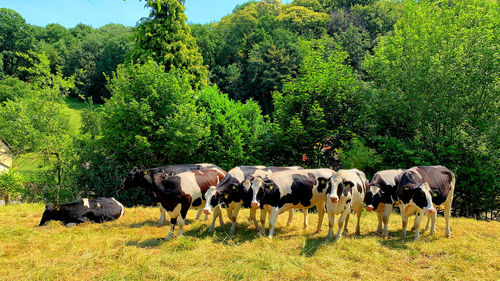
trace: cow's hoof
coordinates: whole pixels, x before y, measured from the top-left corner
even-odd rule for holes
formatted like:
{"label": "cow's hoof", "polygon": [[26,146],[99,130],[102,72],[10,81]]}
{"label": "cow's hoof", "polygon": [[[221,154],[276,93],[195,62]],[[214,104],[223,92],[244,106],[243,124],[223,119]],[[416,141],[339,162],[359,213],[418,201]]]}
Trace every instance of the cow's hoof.
{"label": "cow's hoof", "polygon": [[384,239],[388,239],[388,235],[383,235],[382,238]]}

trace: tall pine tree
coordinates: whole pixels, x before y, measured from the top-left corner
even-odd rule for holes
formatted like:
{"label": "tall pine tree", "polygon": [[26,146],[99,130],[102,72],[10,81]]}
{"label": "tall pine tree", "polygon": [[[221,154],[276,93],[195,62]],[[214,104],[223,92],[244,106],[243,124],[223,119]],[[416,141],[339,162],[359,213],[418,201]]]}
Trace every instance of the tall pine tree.
{"label": "tall pine tree", "polygon": [[174,68],[186,70],[192,85],[197,86],[207,84],[207,69],[203,64],[203,58],[199,51],[195,38],[191,34],[190,29],[186,23],[187,18],[184,12],[185,8],[183,5],[184,0],[146,0],[146,6],[150,7],[151,11],[148,18],[143,18],[140,23],[135,29],[133,37],[136,44],[131,53],[131,57],[134,62],[145,62],[151,59],[164,66],[166,71]]}

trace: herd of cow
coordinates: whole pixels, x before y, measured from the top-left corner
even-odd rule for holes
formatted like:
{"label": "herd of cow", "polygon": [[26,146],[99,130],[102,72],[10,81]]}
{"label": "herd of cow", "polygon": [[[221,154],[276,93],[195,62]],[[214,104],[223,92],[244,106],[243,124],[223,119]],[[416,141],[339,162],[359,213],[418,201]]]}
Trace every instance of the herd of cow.
{"label": "herd of cow", "polygon": [[[227,215],[231,221],[230,233],[235,231],[238,214],[242,207],[250,209],[250,218],[256,228],[265,236],[265,218],[269,217],[269,237],[273,236],[278,215],[289,210],[288,225],[292,220],[295,209],[303,209],[305,229],[307,225],[307,209],[316,207],[318,211],[318,221],[316,232],[320,232],[325,211],[328,215],[329,225],[328,239],[333,238],[333,230],[335,215],[339,215],[336,240],[346,233],[350,212],[357,214],[356,234],[360,234],[360,220],[363,206],[366,202],[366,211],[377,211],[378,225],[376,231],[384,237],[388,236],[388,220],[394,205],[399,205],[402,221],[402,236],[406,237],[406,230],[409,216],[416,214],[414,225],[415,233],[415,240],[419,239],[421,222],[427,213],[428,218],[425,230],[429,229],[430,221],[430,235],[435,234],[436,207],[444,208],[444,215],[446,222],[446,237],[450,237],[450,229],[449,222],[455,184],[455,177],[452,171],[443,166],[419,166],[404,170],[386,170],[377,172],[369,183],[364,173],[356,169],[334,171],[330,169],[304,169],[300,167],[239,166],[227,172],[214,164],[182,164],[146,169],[133,168],[121,183],[120,188],[145,188],[161,206],[160,224],[165,220],[165,211],[170,215],[171,227],[167,239],[173,238],[175,226],[179,225],[179,235],[183,235],[183,230],[188,209],[198,209],[197,219],[204,213],[206,217],[213,212],[213,219],[208,231],[212,231],[217,220],[223,225],[222,208],[226,209]],[[116,219],[123,215],[125,207],[113,198],[101,197],[95,200],[81,199],[67,204],[46,206],[40,225],[50,220],[59,220],[67,224],[81,223],[88,220],[98,222]],[[256,213],[260,209],[260,225],[257,220]]]}

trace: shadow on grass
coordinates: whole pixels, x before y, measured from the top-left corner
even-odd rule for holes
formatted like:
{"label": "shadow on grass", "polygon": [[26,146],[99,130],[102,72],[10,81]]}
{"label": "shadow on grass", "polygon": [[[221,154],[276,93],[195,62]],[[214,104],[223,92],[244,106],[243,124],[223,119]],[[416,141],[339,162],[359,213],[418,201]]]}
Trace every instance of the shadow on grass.
{"label": "shadow on grass", "polygon": [[324,237],[308,237],[306,240],[304,247],[301,252],[301,255],[308,257],[309,257],[313,256],[320,247],[326,245],[328,242],[326,238]]}
{"label": "shadow on grass", "polygon": [[393,249],[401,249],[405,250],[409,249],[407,245],[406,246],[406,242],[412,241],[414,240],[414,236],[407,232],[407,237],[403,239],[401,236],[402,231],[400,230],[398,231],[389,231],[388,234],[388,238],[383,238],[378,234],[374,233],[374,235],[379,236],[379,238],[378,242],[379,242],[381,246]]}
{"label": "shadow on grass", "polygon": [[127,246],[138,247],[147,249],[150,248],[155,248],[160,246],[167,240],[163,239],[156,238],[152,238],[141,242],[135,241],[130,241],[125,244]]}
{"label": "shadow on grass", "polygon": [[200,239],[211,238],[214,243],[219,243],[227,245],[238,245],[248,241],[251,241],[261,236],[258,233],[255,228],[251,227],[248,223],[240,223],[236,229],[235,233],[231,234],[230,235],[229,231],[231,224],[227,223],[222,226],[216,226],[213,232],[208,232],[209,225],[199,224],[195,226],[186,232],[186,235],[189,236],[195,237]]}
{"label": "shadow on grass", "polygon": [[142,222],[133,223],[127,226],[130,228],[140,228],[146,226],[155,226],[160,227],[168,225],[170,225],[169,221],[163,224],[160,224],[156,221],[151,220],[147,220]]}

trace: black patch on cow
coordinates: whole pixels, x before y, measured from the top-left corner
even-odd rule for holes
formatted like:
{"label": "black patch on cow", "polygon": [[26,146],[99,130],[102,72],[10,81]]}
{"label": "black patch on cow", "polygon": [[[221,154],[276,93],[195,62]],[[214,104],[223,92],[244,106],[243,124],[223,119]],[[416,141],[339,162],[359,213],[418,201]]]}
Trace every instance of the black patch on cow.
{"label": "black patch on cow", "polygon": [[364,191],[362,186],[358,183],[356,183],[356,185],[357,189],[360,194],[364,194]]}
{"label": "black patch on cow", "polygon": [[200,206],[202,203],[202,199],[200,198],[198,198],[194,200],[192,204],[193,207]]}
{"label": "black patch on cow", "polygon": [[354,183],[353,183],[350,181],[341,180],[343,181],[339,183],[337,189],[337,196],[340,198],[342,194],[347,197],[352,191],[353,186],[354,188]]}
{"label": "black patch on cow", "polygon": [[[446,201],[451,187],[451,183],[454,178],[453,172],[443,166],[419,166],[414,170],[404,172],[399,180],[397,191],[397,197],[406,203],[409,201],[411,190],[415,188],[419,185],[425,182],[430,186],[430,194],[432,198],[432,202],[437,205],[439,205]],[[421,200],[421,195],[416,196],[420,202]]]}
{"label": "black patch on cow", "polygon": [[320,177],[318,179],[318,185],[317,190],[320,194],[321,193],[328,188],[330,179],[326,178]]}

